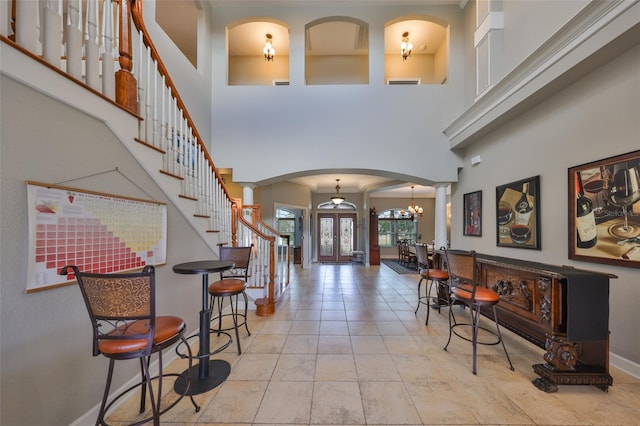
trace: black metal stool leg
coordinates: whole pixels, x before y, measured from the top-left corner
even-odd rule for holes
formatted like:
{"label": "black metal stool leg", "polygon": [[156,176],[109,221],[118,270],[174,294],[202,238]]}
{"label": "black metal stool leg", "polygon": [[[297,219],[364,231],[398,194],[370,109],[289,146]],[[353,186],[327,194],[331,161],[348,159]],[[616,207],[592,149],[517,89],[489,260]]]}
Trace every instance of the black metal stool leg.
{"label": "black metal stool leg", "polygon": [[498,336],[508,361],[511,370],[514,371],[514,368],[509,355],[507,351],[506,346],[502,337],[499,326],[498,321],[496,309],[495,304],[493,307],[494,320],[496,325],[496,329]]}
{"label": "black metal stool leg", "polygon": [[247,332],[250,337],[251,334],[248,328],[247,316],[248,312],[248,299],[246,293],[246,292],[241,293],[243,294],[245,306],[244,313],[244,324]]}

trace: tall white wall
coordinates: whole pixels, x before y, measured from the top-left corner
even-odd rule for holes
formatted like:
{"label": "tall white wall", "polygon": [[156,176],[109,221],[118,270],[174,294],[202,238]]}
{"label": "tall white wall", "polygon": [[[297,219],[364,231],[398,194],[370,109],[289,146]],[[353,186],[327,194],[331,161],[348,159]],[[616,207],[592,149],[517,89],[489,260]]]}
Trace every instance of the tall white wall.
{"label": "tall white wall", "polygon": [[[386,6],[382,8],[338,6],[290,7],[273,5],[248,8],[222,7],[213,9],[213,67],[212,153],[218,167],[234,166],[234,180],[257,183],[276,176],[317,169],[362,169],[384,174],[412,176],[414,181],[447,182],[456,180],[457,157],[450,151],[441,129],[462,109],[462,79],[464,66],[461,56],[463,36],[462,20],[463,12],[458,6]],[[432,16],[449,24],[451,35],[447,84],[404,87],[384,85],[384,25],[396,18],[409,15]],[[369,84],[345,85],[305,85],[305,24],[328,16],[348,16],[367,22],[369,26]],[[291,50],[289,54],[290,86],[228,86],[226,80],[225,27],[256,15],[287,24],[290,29]],[[419,155],[420,161],[410,161]]]}

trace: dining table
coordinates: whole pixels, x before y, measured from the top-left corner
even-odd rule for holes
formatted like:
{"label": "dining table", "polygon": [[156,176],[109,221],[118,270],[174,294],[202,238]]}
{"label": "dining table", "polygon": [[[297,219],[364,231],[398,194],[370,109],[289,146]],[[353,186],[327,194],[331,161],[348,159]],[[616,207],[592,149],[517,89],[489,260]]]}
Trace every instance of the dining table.
{"label": "dining table", "polygon": [[[225,381],[230,373],[231,366],[227,361],[216,359],[212,360],[211,356],[229,346],[232,338],[226,333],[229,337],[229,341],[212,352],[210,348],[210,316],[208,286],[208,277],[210,273],[218,273],[234,268],[234,262],[229,260],[202,260],[177,264],[173,266],[173,272],[179,274],[202,275],[202,307],[199,315],[200,325],[198,334],[190,337],[199,336],[199,348],[197,356],[198,364],[185,371],[175,382],[174,389],[178,394],[184,394],[187,386],[190,386],[189,393],[195,395],[204,393],[216,387]],[[191,377],[190,383],[185,379]]]}

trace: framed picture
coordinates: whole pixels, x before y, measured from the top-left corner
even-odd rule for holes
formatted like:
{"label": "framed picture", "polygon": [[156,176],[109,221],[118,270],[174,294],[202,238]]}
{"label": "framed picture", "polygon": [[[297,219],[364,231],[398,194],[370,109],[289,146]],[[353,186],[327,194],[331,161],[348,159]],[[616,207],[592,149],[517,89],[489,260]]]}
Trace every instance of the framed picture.
{"label": "framed picture", "polygon": [[463,235],[468,236],[482,236],[482,222],[481,218],[482,206],[482,191],[476,191],[469,193],[463,195],[464,226],[463,231]]}
{"label": "framed picture", "polygon": [[640,268],[640,150],[577,166],[568,169],[568,242],[570,259]]}
{"label": "framed picture", "polygon": [[540,250],[541,246],[540,241],[540,175],[496,187],[496,225],[497,245],[501,246],[534,249]]}

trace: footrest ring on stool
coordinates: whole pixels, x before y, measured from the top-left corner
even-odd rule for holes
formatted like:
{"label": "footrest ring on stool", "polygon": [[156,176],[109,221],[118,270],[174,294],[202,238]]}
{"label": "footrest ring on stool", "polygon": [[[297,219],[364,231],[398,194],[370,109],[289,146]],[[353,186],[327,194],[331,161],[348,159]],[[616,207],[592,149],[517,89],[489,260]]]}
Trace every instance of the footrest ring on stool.
{"label": "footrest ring on stool", "polygon": [[[496,345],[502,342],[500,338],[496,331],[480,326],[479,329],[484,331],[495,337],[496,341],[484,341],[476,340],[476,344],[487,345]],[[463,326],[473,328],[473,325],[469,323],[459,323],[451,325],[451,332],[462,339],[469,342],[473,342],[473,340],[457,331],[456,330],[457,327],[461,327]]]}
{"label": "footrest ring on stool", "polygon": [[204,359],[223,351],[233,343],[232,336],[228,333],[224,331],[220,331],[220,333],[225,334],[229,338],[227,342],[213,351],[204,354],[190,355],[183,353],[185,352],[180,352],[180,347],[185,344],[187,344],[187,340],[198,336],[198,334],[195,334],[186,338],[185,341],[182,341],[176,346],[175,351],[178,356],[183,359],[187,359],[191,357],[193,359]]}

